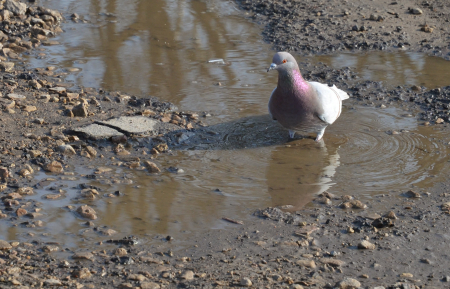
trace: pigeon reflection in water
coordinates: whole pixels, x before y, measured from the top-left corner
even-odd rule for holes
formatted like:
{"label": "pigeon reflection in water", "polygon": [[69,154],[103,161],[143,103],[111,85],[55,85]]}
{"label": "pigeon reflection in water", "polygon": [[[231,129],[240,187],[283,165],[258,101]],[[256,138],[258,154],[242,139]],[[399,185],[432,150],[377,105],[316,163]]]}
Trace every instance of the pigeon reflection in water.
{"label": "pigeon reflection in water", "polygon": [[334,145],[334,137],[330,136],[331,140],[327,141],[327,146],[322,141],[319,145],[309,140],[300,140],[291,142],[292,147],[279,147],[272,151],[270,160],[267,167],[266,176],[268,191],[272,199],[272,206],[287,206],[287,211],[295,211],[300,209],[309,203],[318,195],[330,189],[333,184],[332,180],[340,163],[340,157],[338,153],[338,145]]}

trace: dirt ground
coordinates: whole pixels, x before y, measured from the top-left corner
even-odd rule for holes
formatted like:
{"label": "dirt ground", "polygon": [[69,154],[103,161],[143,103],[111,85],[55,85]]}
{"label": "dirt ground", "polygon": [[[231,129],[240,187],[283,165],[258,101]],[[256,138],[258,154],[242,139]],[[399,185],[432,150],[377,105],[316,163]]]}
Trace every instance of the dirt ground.
{"label": "dirt ground", "polygon": [[[30,243],[0,241],[0,288],[64,287],[69,288],[214,288],[242,287],[273,288],[450,288],[450,261],[447,242],[450,237],[447,232],[450,209],[450,182],[437,184],[427,191],[405,189],[402,195],[380,195],[364,204],[350,196],[334,196],[327,194],[317,197],[313,205],[296,212],[290,212],[289,208],[263,208],[255,212],[251,222],[233,224],[232,229],[198,232],[181,246],[169,237],[161,237],[159,245],[149,246],[135,238],[113,239],[106,237],[104,242],[93,244],[90,250],[72,251],[59,244],[46,243],[38,240]],[[201,134],[203,123],[195,112],[177,113],[170,104],[156,99],[136,100],[123,93],[88,89],[73,91],[65,88],[59,76],[64,74],[51,69],[31,70],[24,67],[15,67],[1,72],[0,154],[0,217],[14,224],[27,217],[26,226],[39,226],[39,205],[25,199],[32,192],[34,170],[44,170],[58,174],[68,165],[85,164],[94,159],[122,158],[126,166],[134,166],[139,156],[163,154],[175,143],[177,135],[157,131],[144,146],[135,135],[111,139],[100,143],[72,133],[69,128],[124,115],[144,115],[175,126],[176,131],[190,130]],[[445,1],[309,1],[281,1],[248,0],[237,2],[243,10],[242,17],[247,17],[261,25],[263,38],[274,44],[275,49],[306,53],[329,53],[343,51],[407,49],[444,57],[449,57],[449,4]],[[335,70],[325,66],[306,67],[302,68],[305,78],[335,84],[351,93],[354,102],[377,108],[393,104],[409,110],[419,109],[418,120],[425,125],[449,126],[450,87],[428,90],[423,87],[386,87],[381,83],[367,81],[349,85],[348,81],[358,76],[349,69]],[[6,39],[8,45],[18,40]],[[149,170],[159,169],[147,164]]]}

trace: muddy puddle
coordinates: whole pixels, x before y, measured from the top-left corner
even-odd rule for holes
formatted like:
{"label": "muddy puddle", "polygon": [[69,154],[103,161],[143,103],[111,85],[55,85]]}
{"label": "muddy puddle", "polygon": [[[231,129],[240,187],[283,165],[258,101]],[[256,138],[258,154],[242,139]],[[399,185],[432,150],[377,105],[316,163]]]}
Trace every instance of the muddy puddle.
{"label": "muddy puddle", "polygon": [[[245,222],[256,209],[269,206],[290,205],[297,209],[309,204],[315,195],[327,190],[336,194],[352,194],[364,201],[377,194],[394,193],[413,187],[426,188],[447,176],[450,171],[448,159],[450,138],[442,126],[425,127],[418,124],[413,113],[390,107],[384,109],[359,106],[348,100],[339,120],[326,131],[324,144],[315,143],[312,139],[288,140],[288,133],[266,115],[268,98],[276,83],[276,73],[265,73],[273,53],[268,45],[261,42],[260,29],[239,16],[233,2],[211,1],[96,1],[84,0],[70,1],[38,1],[71,15],[74,11],[86,19],[88,23],[67,23],[63,28],[67,31],[56,39],[62,44],[45,48],[38,57],[29,56],[27,61],[36,67],[56,66],[60,71],[66,71],[68,80],[75,88],[79,85],[120,91],[138,96],[151,95],[173,102],[182,110],[206,111],[213,114],[204,120],[211,125],[173,149],[171,154],[158,157],[157,162],[166,170],[156,176],[140,170],[131,170],[115,166],[111,160],[104,165],[114,168],[111,172],[93,180],[88,177],[96,168],[68,168],[73,176],[38,175],[37,180],[56,179],[43,182],[33,198],[42,202],[44,227],[27,228],[19,223],[15,228],[0,222],[0,239],[33,239],[36,235],[48,241],[55,240],[68,246],[89,246],[91,240],[105,240],[104,230],[108,227],[119,232],[115,237],[133,234],[152,240],[159,240],[170,234],[179,242],[190,233],[199,229],[235,226],[221,219],[225,217]],[[376,54],[378,66],[386,58],[393,63],[402,58],[391,72],[404,71],[391,77],[380,78],[379,68],[352,60],[354,56],[319,57],[315,60],[334,66],[354,66],[362,77],[374,80],[396,79],[395,84],[443,85],[435,77],[421,78],[425,71],[436,70],[434,58],[418,55],[411,58],[408,53],[386,55]],[[77,217],[67,206],[78,206],[84,202],[94,207],[99,217],[94,228],[85,225],[86,221]],[[81,184],[95,186],[100,194],[95,201],[78,200]],[[46,200],[45,195],[62,189],[63,195],[59,200]],[[441,60],[443,67],[448,63]]]}
{"label": "muddy puddle", "polygon": [[360,79],[376,81],[381,81],[390,86],[406,85],[411,86],[415,85],[424,86],[430,89],[449,85],[448,75],[450,74],[450,61],[446,61],[441,58],[432,56],[428,56],[422,53],[404,51],[400,50],[395,53],[378,52],[374,52],[358,54],[342,53],[334,55],[320,56],[313,57],[313,61],[320,61],[327,65],[336,69],[340,69],[346,67],[354,68],[358,73]]}

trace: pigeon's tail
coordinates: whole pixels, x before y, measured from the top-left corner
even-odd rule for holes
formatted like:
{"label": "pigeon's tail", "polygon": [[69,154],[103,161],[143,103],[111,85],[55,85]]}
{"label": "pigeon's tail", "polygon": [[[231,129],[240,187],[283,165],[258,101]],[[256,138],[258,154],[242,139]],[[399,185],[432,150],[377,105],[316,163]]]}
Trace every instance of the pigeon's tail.
{"label": "pigeon's tail", "polygon": [[338,93],[339,96],[342,101],[349,98],[349,96],[345,91],[338,89],[334,84],[333,87],[332,87],[335,92]]}

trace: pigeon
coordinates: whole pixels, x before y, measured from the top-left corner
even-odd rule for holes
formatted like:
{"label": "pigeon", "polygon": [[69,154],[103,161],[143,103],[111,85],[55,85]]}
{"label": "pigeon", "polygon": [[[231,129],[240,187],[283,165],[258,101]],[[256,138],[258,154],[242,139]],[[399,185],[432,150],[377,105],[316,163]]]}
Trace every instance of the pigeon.
{"label": "pigeon", "polygon": [[332,87],[318,82],[308,82],[302,76],[295,58],[287,52],[278,52],[274,55],[271,66],[266,71],[274,70],[278,70],[278,83],[271,95],[268,106],[269,112],[273,119],[278,121],[281,125],[289,130],[289,137],[293,138],[296,131],[305,134],[316,133],[316,142],[320,141],[324,134],[326,127],[334,123],[341,113],[342,107],[342,101],[350,97],[347,93],[339,89],[334,84]]}

